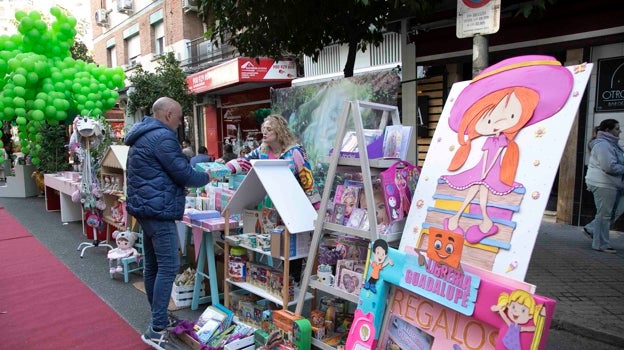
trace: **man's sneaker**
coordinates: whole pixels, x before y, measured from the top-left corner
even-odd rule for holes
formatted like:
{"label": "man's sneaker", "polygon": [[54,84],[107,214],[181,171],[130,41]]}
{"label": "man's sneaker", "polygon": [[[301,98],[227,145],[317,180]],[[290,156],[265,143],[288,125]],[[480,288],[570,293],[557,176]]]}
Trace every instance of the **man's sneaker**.
{"label": "man's sneaker", "polygon": [[168,330],[164,330],[159,332],[153,331],[151,324],[145,333],[141,337],[144,342],[152,347],[152,348],[162,350],[177,350],[182,349],[171,341]]}

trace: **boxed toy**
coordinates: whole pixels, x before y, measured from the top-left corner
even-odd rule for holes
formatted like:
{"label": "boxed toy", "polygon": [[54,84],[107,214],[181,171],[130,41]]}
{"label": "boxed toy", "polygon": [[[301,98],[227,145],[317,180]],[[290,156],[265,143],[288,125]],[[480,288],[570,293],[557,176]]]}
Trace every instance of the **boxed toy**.
{"label": "boxed toy", "polygon": [[201,221],[208,219],[219,218],[221,217],[221,215],[218,211],[212,210],[208,210],[204,211],[190,212],[187,214],[191,220],[191,224],[197,225],[201,225]]}
{"label": "boxed toy", "polygon": [[[280,298],[282,297],[282,292],[283,282],[284,278],[283,271],[275,269],[270,269],[268,274],[269,282],[269,286],[267,290],[270,294]],[[294,300],[294,286],[295,284],[293,276],[289,276],[288,301],[289,302]]]}
{"label": "boxed toy", "polygon": [[221,182],[226,182],[229,177],[232,171],[224,164],[213,162],[207,162],[205,163],[199,163],[195,165],[195,170],[204,172],[208,171],[212,182],[216,181]]}
{"label": "boxed toy", "polygon": [[256,210],[243,210],[243,229],[245,233],[256,233],[258,234],[263,233],[262,220],[262,211]]}
{"label": "boxed toy", "polygon": [[269,290],[269,272],[270,268],[265,265],[256,263],[248,262],[248,273],[250,277],[247,282],[265,290]]}
{"label": "boxed toy", "polygon": [[[291,257],[304,254],[309,251],[312,237],[312,232],[303,232],[296,234],[290,234],[289,251],[289,256]],[[285,250],[283,246],[282,235],[285,231],[282,225],[271,231],[271,257],[278,258],[285,255]]]}
{"label": "boxed toy", "polygon": [[273,320],[276,328],[282,332],[284,341],[286,346],[291,346],[297,349],[311,349],[311,335],[312,331],[310,323],[307,319],[301,317],[288,310],[281,309],[283,310],[277,310],[273,312]]}

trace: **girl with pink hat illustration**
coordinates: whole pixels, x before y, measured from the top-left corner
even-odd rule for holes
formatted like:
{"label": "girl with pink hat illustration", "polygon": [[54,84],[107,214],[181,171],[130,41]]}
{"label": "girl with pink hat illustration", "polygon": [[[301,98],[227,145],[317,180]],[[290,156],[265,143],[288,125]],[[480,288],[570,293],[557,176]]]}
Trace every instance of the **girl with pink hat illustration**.
{"label": "girl with pink hat illustration", "polygon": [[[520,148],[514,139],[523,128],[553,116],[564,106],[570,94],[573,84],[572,74],[551,56],[530,55],[511,58],[489,67],[473,79],[471,83],[461,92],[451,110],[449,120],[449,127],[457,133],[459,146],[447,170],[455,172],[462,169],[471,152],[481,152],[479,162],[468,169],[457,173],[441,176],[441,180],[447,183],[451,188],[466,192],[465,198],[460,208],[454,215],[443,220],[443,228],[464,234],[464,230],[460,226],[460,220],[464,211],[473,199],[478,198],[479,207],[481,212],[481,222],[466,228],[465,237],[468,242],[474,244],[498,232],[498,228],[486,210],[489,195],[504,196],[517,189],[521,189],[523,185],[515,181],[519,158]],[[488,137],[480,150],[471,150],[472,141],[481,137]]]}

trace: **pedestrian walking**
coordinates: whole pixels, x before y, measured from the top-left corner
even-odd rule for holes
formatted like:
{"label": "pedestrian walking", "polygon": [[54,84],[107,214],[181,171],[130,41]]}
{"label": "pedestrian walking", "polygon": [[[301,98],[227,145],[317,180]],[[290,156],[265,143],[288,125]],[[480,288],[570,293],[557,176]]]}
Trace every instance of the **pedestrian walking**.
{"label": "pedestrian walking", "polygon": [[592,240],[592,249],[608,253],[616,253],[611,244],[609,238],[610,227],[624,211],[624,201],[622,197],[624,193],[624,151],[618,142],[621,131],[619,122],[614,119],[607,119],[602,121],[596,129],[596,135],[589,143],[590,156],[585,180],[589,191],[593,193],[596,210],[595,218],[588,224],[584,226],[584,231]]}

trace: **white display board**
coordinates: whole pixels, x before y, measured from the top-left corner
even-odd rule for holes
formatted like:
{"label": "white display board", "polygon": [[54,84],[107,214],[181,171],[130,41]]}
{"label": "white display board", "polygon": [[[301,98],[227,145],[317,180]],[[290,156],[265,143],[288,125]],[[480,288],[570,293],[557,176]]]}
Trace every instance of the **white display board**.
{"label": "white display board", "polygon": [[314,222],[318,215],[311,203],[290,169],[288,160],[251,160],[252,168],[228,203],[224,210],[229,209],[231,214],[240,214],[246,209],[254,209],[264,198],[268,194],[286,227],[291,234],[314,231]]}

